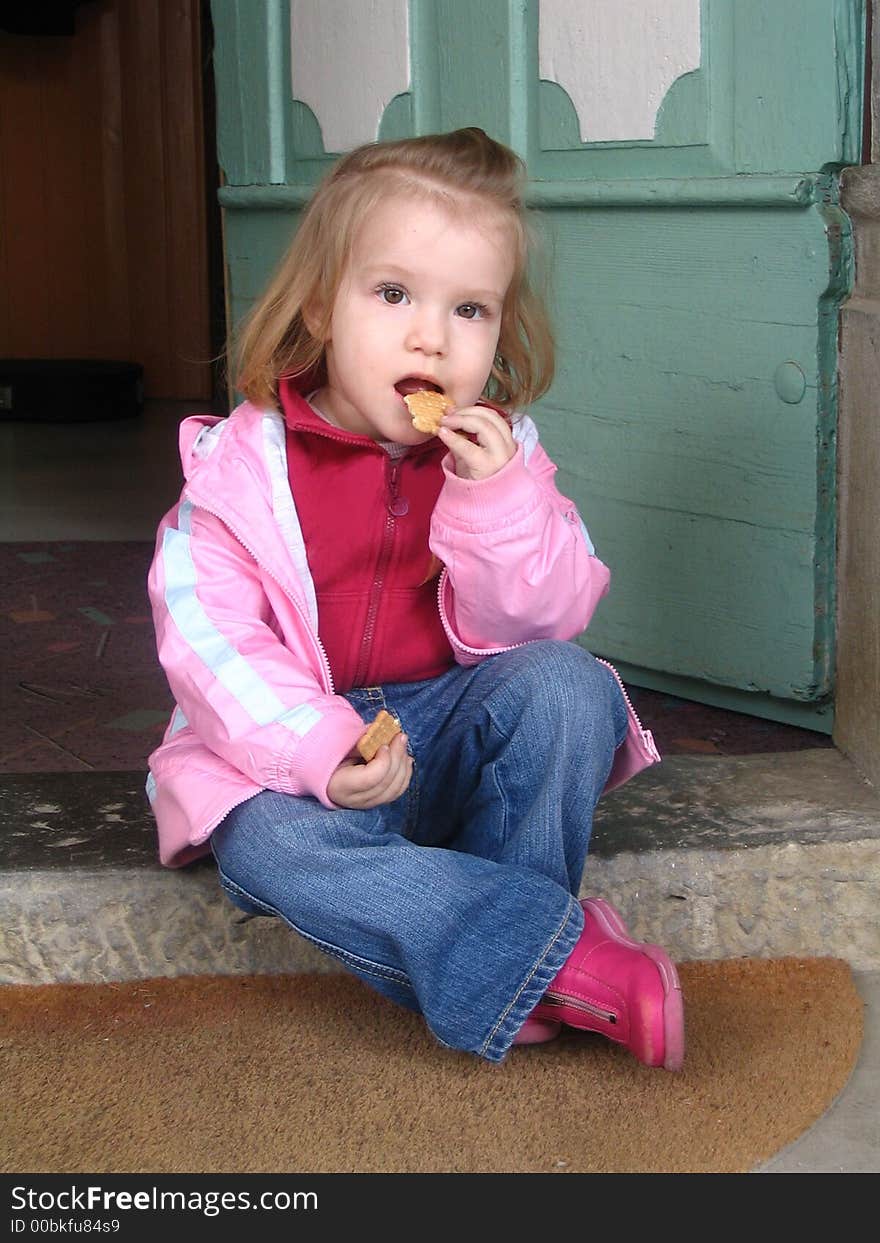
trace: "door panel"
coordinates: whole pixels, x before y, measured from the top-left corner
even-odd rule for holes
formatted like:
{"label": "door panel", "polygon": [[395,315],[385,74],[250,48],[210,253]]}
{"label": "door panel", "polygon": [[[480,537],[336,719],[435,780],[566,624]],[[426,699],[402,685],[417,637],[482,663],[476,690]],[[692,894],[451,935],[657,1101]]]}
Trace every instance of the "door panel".
{"label": "door panel", "polygon": [[[345,131],[350,146],[379,137],[479,124],[525,156],[530,172],[529,198],[549,257],[559,349],[558,379],[534,413],[564,489],[576,500],[601,555],[612,567],[612,588],[583,642],[621,665],[632,680],[676,690],[686,681],[689,696],[829,729],[833,683],[836,373],[837,312],[849,286],[852,260],[848,221],[837,205],[837,170],[859,159],[864,43],[863,0],[526,0],[373,0],[369,9],[390,38],[409,43],[409,84],[388,103],[379,126],[365,114]],[[254,298],[315,181],[336,156],[322,144],[322,126],[338,134],[335,97],[364,66],[359,54],[354,0],[334,5],[335,29],[303,47],[295,38],[323,8],[317,0],[249,6],[238,0],[216,0],[221,142],[233,318]],[[328,88],[301,102],[291,64],[314,60]]]}

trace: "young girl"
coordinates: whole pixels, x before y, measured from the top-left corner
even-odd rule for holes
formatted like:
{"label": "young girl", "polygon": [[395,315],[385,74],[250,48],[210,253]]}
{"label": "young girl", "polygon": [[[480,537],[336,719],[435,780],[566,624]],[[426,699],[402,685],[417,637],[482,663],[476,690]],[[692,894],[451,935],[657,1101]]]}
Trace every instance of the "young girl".
{"label": "young girl", "polygon": [[[559,493],[532,420],[513,411],[547,391],[554,355],[544,309],[529,282],[521,161],[477,128],[454,133],[365,146],[342,158],[318,188],[276,276],[250,317],[241,342],[238,387],[248,399],[227,418],[191,417],[180,428],[185,489],[161,525],[149,581],[160,658],[178,704],[163,742],[150,758],[148,789],[158,823],[161,861],[174,868],[213,850],[226,894],[246,912],[275,915],[387,997],[420,1013],[441,1044],[498,1062],[515,1043],[548,1041],[564,1024],[619,1041],[646,1065],[677,1069],[683,1058],[682,1002],[676,970],[663,949],[633,941],[617,911],[600,899],[577,900],[596,801],[603,792],[659,758],[613,671],[570,640],[585,629],[610,580],[572,503]],[[438,389],[453,403],[436,436],[415,429],[403,396]],[[403,730],[366,763],[355,745],[383,707]]]}

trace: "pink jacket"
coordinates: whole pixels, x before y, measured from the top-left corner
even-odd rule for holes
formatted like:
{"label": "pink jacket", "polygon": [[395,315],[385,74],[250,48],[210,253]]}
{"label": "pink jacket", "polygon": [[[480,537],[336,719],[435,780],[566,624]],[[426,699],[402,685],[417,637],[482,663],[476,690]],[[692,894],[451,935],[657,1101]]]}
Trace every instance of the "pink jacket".
{"label": "pink jacket", "polygon": [[[327,780],[363,732],[366,723],[344,698],[335,694],[328,662],[319,640],[314,588],[287,472],[283,416],[243,403],[227,418],[195,416],[180,424],[180,446],[185,482],[180,500],[161,521],[148,583],[160,660],[177,704],[161,745],[150,755],[147,792],[158,823],[160,860],[167,866],[180,867],[209,851],[208,836],[232,808],[264,789],[314,797],[330,808]],[[458,662],[465,665],[532,639],[570,639],[585,629],[609,583],[609,569],[596,557],[574,505],[558,492],[552,479],[556,469],[541,447],[531,418],[515,419],[516,456],[495,476],[477,483],[458,478],[444,460],[445,481],[433,514],[429,545],[445,566],[438,585],[438,608]],[[630,725],[626,743],[619,749],[606,791],[660,758],[649,731],[643,729],[629,704]]]}

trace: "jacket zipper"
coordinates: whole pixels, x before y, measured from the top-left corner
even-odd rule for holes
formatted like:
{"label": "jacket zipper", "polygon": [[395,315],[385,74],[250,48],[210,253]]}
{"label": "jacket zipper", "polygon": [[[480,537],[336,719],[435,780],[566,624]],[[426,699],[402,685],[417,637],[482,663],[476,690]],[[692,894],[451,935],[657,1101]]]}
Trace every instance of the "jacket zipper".
{"label": "jacket zipper", "polygon": [[285,584],[264,563],[257,555],[253,548],[243,537],[238,529],[219,511],[201,501],[193,501],[201,508],[210,513],[227,527],[260,567],[276,582],[291,602],[304,624],[306,630],[316,646],[326,681],[328,693],[335,694],[333,678],[328,657],[319,636],[313,628],[302,606]]}
{"label": "jacket zipper", "polygon": [[[253,797],[253,793],[250,791],[239,798],[235,799],[230,805],[225,805],[221,815],[218,824],[230,814],[234,810]],[[208,840],[217,824],[213,823],[209,828],[201,830],[194,834],[190,844],[194,846],[202,844]]]}
{"label": "jacket zipper", "polygon": [[[658,762],[662,759],[650,731],[645,729],[634,707],[624,684],[617,670],[610,662],[599,657],[593,657],[601,664],[608,668],[617,681],[629,712],[637,727],[643,744],[650,755]],[[476,649],[468,646],[456,638],[452,644],[478,656],[496,655],[524,645],[531,640],[507,646],[489,649]],[[443,605],[442,596],[448,571],[445,566],[438,581],[437,594],[438,609],[445,629],[450,633],[450,629]]]}
{"label": "jacket zipper", "polygon": [[638,727],[642,741],[651,755],[659,762],[662,758],[654,741],[652,733],[644,728],[632,704],[630,697],[618,672],[611,663],[601,658],[597,657],[598,662],[610,670],[617,681],[627,706],[628,710]]}
{"label": "jacket zipper", "polygon": [[385,466],[386,480],[386,495],[385,518],[381,546],[369,598],[367,614],[362,638],[359,658],[353,682],[356,687],[365,685],[370,663],[371,652],[382,591],[391,557],[395,533],[397,515],[394,510],[399,494],[399,478],[401,462],[386,458]]}
{"label": "jacket zipper", "polygon": [[560,993],[550,991],[543,994],[540,1005],[545,1005],[570,1008],[586,1013],[612,1024],[617,1024],[618,1016],[613,1012],[580,999]]}
{"label": "jacket zipper", "polygon": [[442,599],[445,583],[448,576],[448,569],[444,566],[438,579],[437,590],[437,606],[444,629],[450,637],[450,642],[453,649],[458,648],[477,656],[481,657],[500,654],[525,645],[529,640],[510,645],[487,649],[479,649],[471,647],[452,635],[451,627],[446,614]]}

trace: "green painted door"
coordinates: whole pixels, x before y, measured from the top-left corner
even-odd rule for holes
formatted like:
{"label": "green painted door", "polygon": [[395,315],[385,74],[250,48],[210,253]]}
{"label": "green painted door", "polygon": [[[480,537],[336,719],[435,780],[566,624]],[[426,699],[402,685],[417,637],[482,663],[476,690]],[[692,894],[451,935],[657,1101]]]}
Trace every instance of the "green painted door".
{"label": "green painted door", "polygon": [[560,367],[552,391],[533,411],[565,492],[576,500],[602,558],[612,567],[612,588],[584,640],[635,683],[830,731],[834,680],[836,342],[838,308],[851,283],[849,222],[837,205],[838,169],[859,162],[865,19],[861,0],[472,0],[214,0],[215,62],[231,319],[246,311],[295,225],[297,210],[335,154],[362,141],[478,124],[518,150],[530,167],[530,196],[552,269]]}

